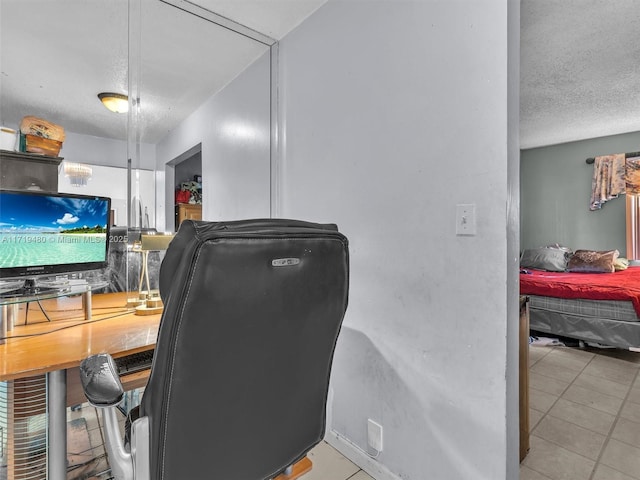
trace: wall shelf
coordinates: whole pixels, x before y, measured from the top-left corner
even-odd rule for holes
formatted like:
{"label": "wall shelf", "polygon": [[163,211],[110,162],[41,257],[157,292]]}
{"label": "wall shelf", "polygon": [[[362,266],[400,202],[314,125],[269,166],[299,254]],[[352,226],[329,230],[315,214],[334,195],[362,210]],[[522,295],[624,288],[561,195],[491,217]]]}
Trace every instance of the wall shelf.
{"label": "wall shelf", "polygon": [[4,150],[0,150],[0,188],[5,189],[24,190],[35,185],[44,191],[53,192],[57,192],[58,188],[58,170],[63,157],[51,157],[37,154]]}
{"label": "wall shelf", "polygon": [[63,161],[63,157],[52,157],[39,154],[30,153],[24,152],[19,152],[7,150],[0,150],[0,158],[5,159],[3,158],[17,159],[19,160],[49,164],[53,164],[57,166]]}

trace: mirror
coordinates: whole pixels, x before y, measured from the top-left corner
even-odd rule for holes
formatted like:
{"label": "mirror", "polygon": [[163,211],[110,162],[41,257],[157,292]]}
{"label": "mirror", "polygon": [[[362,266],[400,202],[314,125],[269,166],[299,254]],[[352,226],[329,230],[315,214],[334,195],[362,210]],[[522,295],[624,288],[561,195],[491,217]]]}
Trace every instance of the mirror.
{"label": "mirror", "polygon": [[[154,151],[142,151],[137,165],[133,154],[133,165],[144,169],[153,162],[157,173],[156,217],[154,224],[159,229],[170,231],[177,229],[176,215],[177,209],[176,190],[194,190],[194,183],[201,183],[201,192],[193,191],[183,202],[202,202],[202,210],[210,220],[241,215],[225,205],[256,205],[262,216],[269,205],[269,198],[255,198],[255,192],[269,191],[270,175],[266,168],[270,161],[270,147],[271,77],[268,39],[253,32],[259,42],[230,28],[243,28],[188,2],[142,1],[140,5],[139,65],[131,65],[131,77],[136,78],[140,96],[140,106],[138,119],[139,145],[155,145]],[[140,197],[146,207],[148,199]],[[191,168],[180,168],[189,162]],[[200,164],[199,169],[192,166],[196,162]]]}
{"label": "mirror", "polygon": [[63,149],[75,142],[74,135],[125,141],[127,132],[127,117],[113,114],[102,107],[95,95],[106,90],[126,93],[128,79],[127,0],[118,0],[100,3],[73,0],[51,2],[43,1],[12,1],[1,1],[2,14],[0,18],[1,74],[0,114],[3,126],[17,127],[24,115],[31,115],[48,120],[64,127],[71,137],[66,140]]}
{"label": "mirror", "polygon": [[[233,31],[232,21],[224,26],[214,23],[225,20],[191,3],[179,0],[169,1],[113,0],[109,2],[89,2],[85,0],[43,1],[3,1],[0,22],[1,73],[0,78],[0,125],[17,129],[23,116],[32,115],[64,127],[66,136],[60,155],[67,161],[95,165],[127,168],[131,158],[131,168],[155,171],[160,183],[164,182],[165,165],[199,143],[206,132],[194,132],[191,139],[179,138],[185,132],[176,130],[255,61],[267,53],[273,41],[254,32],[259,41]],[[107,111],[96,96],[101,92],[127,93],[139,101],[129,114],[117,114]],[[154,212],[149,224],[163,229],[172,223],[164,219],[172,216],[172,205],[164,205],[169,194],[157,191],[155,196],[161,200],[161,211],[156,212],[156,198],[142,198],[143,206]],[[171,158],[158,158],[157,154],[165,145],[177,143],[186,145],[182,151],[168,154]],[[133,179],[128,198],[116,200],[129,202],[141,193]],[[193,120],[210,129],[217,119],[204,117]],[[269,101],[270,76],[267,72],[260,80],[266,87],[263,92]],[[100,178],[95,174],[83,191],[89,194]],[[259,129],[269,135],[270,125],[258,125]],[[128,223],[136,221],[135,215]],[[207,161],[205,151],[202,160]]]}
{"label": "mirror", "polygon": [[[175,187],[185,179],[176,174],[181,163],[195,156],[201,160],[203,217],[212,220],[270,216],[271,108],[271,73],[270,46],[273,41],[245,28],[239,35],[234,24],[185,0],[134,0],[0,0],[0,126],[17,130],[24,115],[36,116],[63,127],[66,135],[60,154],[64,159],[58,172],[58,188],[84,194],[103,194],[112,197],[116,212],[109,253],[109,268],[104,273],[111,289],[138,294],[144,253],[131,247],[131,238],[142,238],[140,227],[154,227],[159,231],[174,229]],[[128,93],[130,110],[126,115],[109,112],[96,97],[102,92]],[[81,188],[71,185],[63,170],[66,162],[85,164],[92,169],[91,178]],[[149,252],[150,289],[156,289],[160,251]],[[29,466],[32,471],[44,471],[47,456],[39,456]],[[0,458],[0,470],[7,467],[7,456]],[[0,413],[0,426],[7,423],[6,415]],[[15,457],[28,458],[27,453],[16,453]],[[7,428],[0,441],[6,443]]]}
{"label": "mirror", "polygon": [[[175,189],[195,176],[190,166],[188,179],[180,177],[180,164],[196,156],[201,162],[203,216],[211,220],[270,215],[271,97],[270,47],[274,41],[184,0],[112,0],[104,3],[81,0],[2,0],[0,22],[0,126],[18,129],[23,116],[32,115],[64,127],[66,136],[59,156],[64,158],[59,170],[58,188],[84,194],[106,194],[113,199],[115,225],[132,228],[148,227],[163,231],[175,229]],[[111,113],[103,106],[96,95],[104,91],[130,95],[128,114]],[[93,169],[91,178],[84,187],[71,186],[63,170],[66,162],[84,163]],[[137,273],[131,269],[128,274],[135,280]]]}

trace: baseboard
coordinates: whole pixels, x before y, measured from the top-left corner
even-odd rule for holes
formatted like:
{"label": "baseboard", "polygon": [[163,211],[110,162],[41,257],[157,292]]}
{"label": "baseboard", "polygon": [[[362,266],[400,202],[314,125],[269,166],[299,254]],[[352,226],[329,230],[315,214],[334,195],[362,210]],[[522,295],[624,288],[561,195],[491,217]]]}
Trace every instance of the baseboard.
{"label": "baseboard", "polygon": [[347,458],[358,466],[376,480],[401,480],[401,478],[395,475],[375,459],[366,454],[362,449],[348,439],[342,436],[333,430],[329,430],[325,436],[325,441]]}

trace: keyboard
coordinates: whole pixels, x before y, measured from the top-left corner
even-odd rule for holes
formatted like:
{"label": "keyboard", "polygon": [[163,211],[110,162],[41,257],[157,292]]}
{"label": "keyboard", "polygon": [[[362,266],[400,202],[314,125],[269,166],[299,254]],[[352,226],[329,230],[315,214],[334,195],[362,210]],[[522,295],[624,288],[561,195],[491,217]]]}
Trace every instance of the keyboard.
{"label": "keyboard", "polygon": [[151,368],[154,350],[146,350],[148,351],[138,352],[123,357],[113,358],[120,376],[127,375]]}

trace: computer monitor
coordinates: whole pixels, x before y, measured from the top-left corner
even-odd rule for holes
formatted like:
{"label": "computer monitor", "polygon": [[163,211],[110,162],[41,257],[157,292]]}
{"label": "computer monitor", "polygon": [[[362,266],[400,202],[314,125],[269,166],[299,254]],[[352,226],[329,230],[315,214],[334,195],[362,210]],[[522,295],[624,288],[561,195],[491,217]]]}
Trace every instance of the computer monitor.
{"label": "computer monitor", "polygon": [[6,293],[8,286],[7,280],[27,278],[23,285],[24,293],[38,293],[38,288],[34,280],[38,277],[93,270],[103,268],[107,265],[107,254],[109,238],[110,199],[106,197],[90,196],[64,193],[47,193],[39,191],[20,191],[0,190],[0,279]]}

